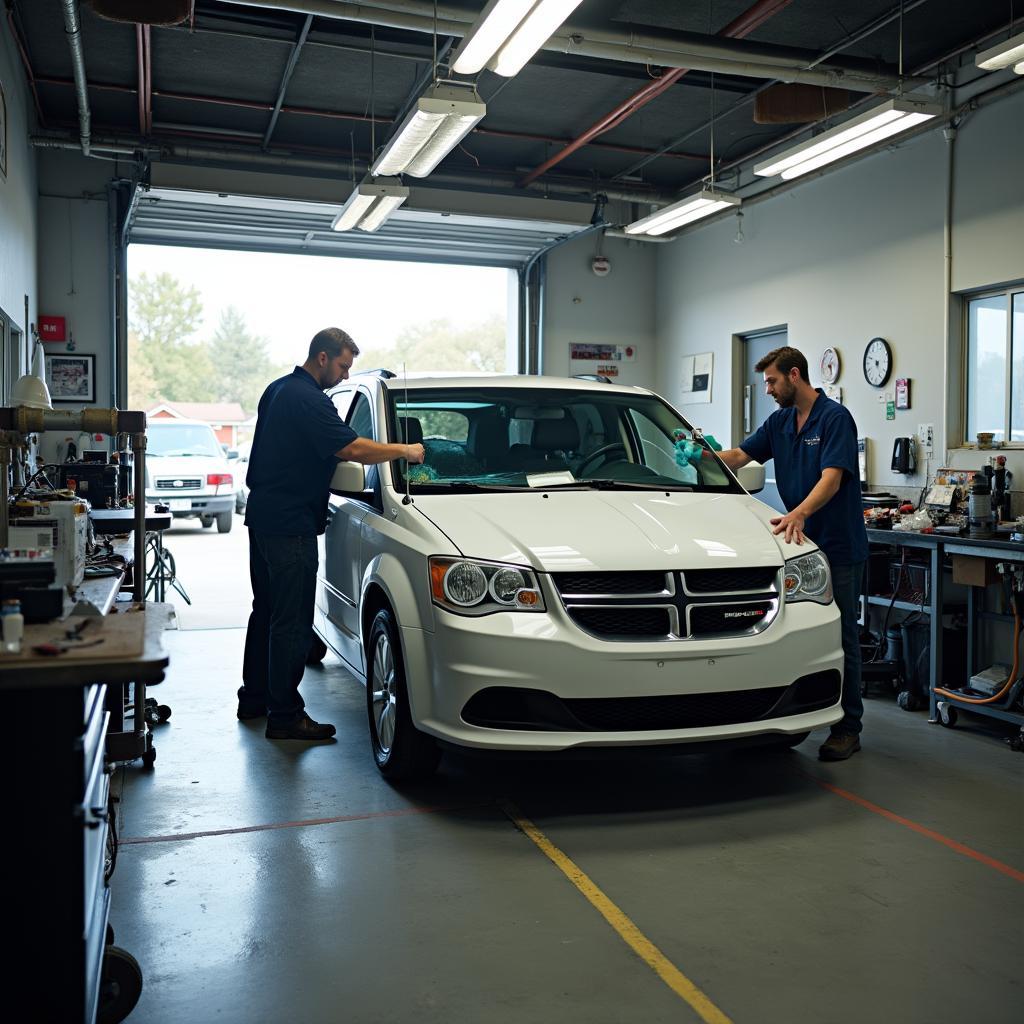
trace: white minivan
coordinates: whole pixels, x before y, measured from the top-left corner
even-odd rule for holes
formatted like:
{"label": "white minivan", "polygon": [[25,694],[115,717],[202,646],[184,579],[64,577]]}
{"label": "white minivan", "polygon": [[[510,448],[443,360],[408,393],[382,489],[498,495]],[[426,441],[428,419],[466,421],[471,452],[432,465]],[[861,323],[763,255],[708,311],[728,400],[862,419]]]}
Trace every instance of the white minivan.
{"label": "white minivan", "polygon": [[206,529],[216,523],[218,532],[226,533],[231,530],[236,497],[233,474],[226,456],[210,424],[194,419],[149,419],[146,430],[146,500],[149,505],[159,503],[168,505],[173,518],[198,518]]}
{"label": "white minivan", "polygon": [[482,749],[539,751],[732,741],[796,745],[813,729],[839,721],[843,655],[828,561],[812,544],[792,545],[773,533],[768,520],[778,513],[747,493],[763,486],[764,468],[751,464],[734,476],[708,448],[694,468],[677,466],[674,443],[679,431],[700,441],[700,434],[661,397],[645,389],[587,380],[525,376],[397,379],[385,370],[355,376],[330,393],[339,413],[359,435],[382,441],[424,442],[424,466],[339,464],[333,482],[317,590],[316,631],[365,683],[368,724],[375,762],[386,777],[398,780],[434,770],[442,743]]}

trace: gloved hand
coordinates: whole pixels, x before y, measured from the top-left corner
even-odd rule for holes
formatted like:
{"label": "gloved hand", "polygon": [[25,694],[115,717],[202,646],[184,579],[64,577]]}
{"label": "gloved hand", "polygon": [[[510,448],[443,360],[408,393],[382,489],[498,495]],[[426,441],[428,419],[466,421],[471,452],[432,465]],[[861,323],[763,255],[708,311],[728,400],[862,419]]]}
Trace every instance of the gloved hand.
{"label": "gloved hand", "polygon": [[716,451],[722,451],[722,446],[712,434],[704,434],[703,438],[710,448]]}
{"label": "gloved hand", "polygon": [[698,442],[687,439],[679,439],[675,445],[675,460],[677,464],[682,467],[699,461],[703,453],[704,449]]}

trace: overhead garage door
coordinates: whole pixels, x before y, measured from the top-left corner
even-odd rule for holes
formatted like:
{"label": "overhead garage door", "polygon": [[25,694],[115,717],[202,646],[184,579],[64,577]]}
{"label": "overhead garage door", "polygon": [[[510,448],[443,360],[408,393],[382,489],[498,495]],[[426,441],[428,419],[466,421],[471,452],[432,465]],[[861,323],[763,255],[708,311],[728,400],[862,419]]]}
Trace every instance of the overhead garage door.
{"label": "overhead garage door", "polygon": [[153,188],[139,193],[130,225],[129,242],[394,260],[420,261],[520,268],[536,253],[558,240],[581,230],[582,225],[550,221],[523,220],[419,210],[398,210],[376,233],[331,231],[331,224],[340,204],[234,195],[166,188]]}

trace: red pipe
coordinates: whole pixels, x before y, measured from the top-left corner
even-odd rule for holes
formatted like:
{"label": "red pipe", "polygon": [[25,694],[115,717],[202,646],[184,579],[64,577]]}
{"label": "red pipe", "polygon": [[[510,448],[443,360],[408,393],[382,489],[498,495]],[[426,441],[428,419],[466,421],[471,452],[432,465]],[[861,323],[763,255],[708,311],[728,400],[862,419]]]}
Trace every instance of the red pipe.
{"label": "red pipe", "polygon": [[[594,138],[616,127],[642,107],[660,95],[685,74],[688,69],[678,68],[665,73],[662,77],[646,86],[595,123],[581,135],[519,180],[518,186],[525,186],[587,144]],[[719,32],[719,36],[729,38],[744,38],[765,22],[790,4],[793,0],[759,0]]]}

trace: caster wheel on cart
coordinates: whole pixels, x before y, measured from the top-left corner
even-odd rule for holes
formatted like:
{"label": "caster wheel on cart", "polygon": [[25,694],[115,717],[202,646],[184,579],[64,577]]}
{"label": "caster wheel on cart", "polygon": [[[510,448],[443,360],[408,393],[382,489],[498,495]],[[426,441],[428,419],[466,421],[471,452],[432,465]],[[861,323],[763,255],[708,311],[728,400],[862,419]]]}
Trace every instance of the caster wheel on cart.
{"label": "caster wheel on cart", "polygon": [[121,948],[111,945],[106,948],[102,966],[97,1017],[98,1024],[117,1024],[128,1016],[138,1002],[143,986],[143,976],[140,966],[133,956]]}
{"label": "caster wheel on cart", "polygon": [[921,707],[921,703],[917,695],[910,691],[905,690],[899,692],[897,696],[897,705],[902,709],[908,711],[916,711]]}
{"label": "caster wheel on cart", "polygon": [[153,770],[156,758],[156,749],[153,744],[151,735],[147,733],[147,743],[145,751],[141,754],[141,760],[144,768],[148,770]]}
{"label": "caster wheel on cart", "polygon": [[944,702],[939,702],[938,707],[939,719],[942,725],[946,727],[951,728],[955,726],[958,718],[958,713],[956,708]]}
{"label": "caster wheel on cart", "polygon": [[1024,728],[1022,731],[1016,735],[1007,739],[1006,741],[1012,751],[1017,752],[1024,752]]}

